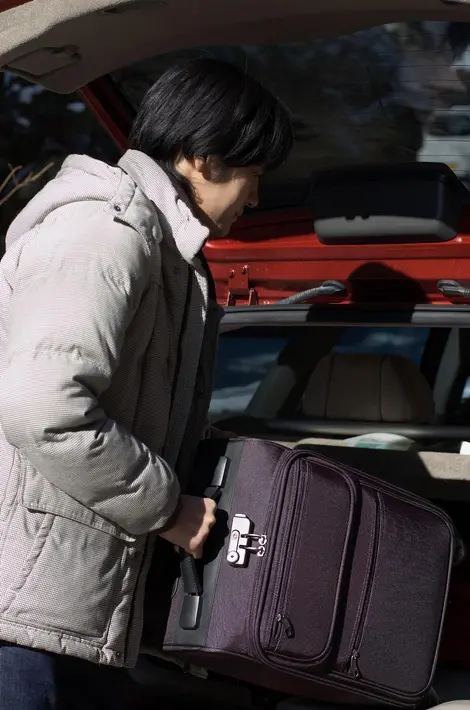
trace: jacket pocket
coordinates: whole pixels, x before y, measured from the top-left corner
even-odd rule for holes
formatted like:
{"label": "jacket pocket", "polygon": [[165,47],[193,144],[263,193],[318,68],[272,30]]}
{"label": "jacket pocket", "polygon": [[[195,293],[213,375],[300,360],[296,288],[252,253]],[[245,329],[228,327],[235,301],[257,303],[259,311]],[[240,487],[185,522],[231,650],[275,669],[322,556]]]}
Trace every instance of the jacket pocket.
{"label": "jacket pocket", "polygon": [[105,638],[118,598],[121,605],[126,601],[120,598],[126,571],[132,572],[132,566],[138,563],[138,552],[142,542],[98,515],[53,486],[34,471],[28,470],[22,491],[21,502],[14,513],[22,522],[19,529],[23,539],[22,548],[28,551],[22,560],[14,559],[7,539],[3,551],[3,568],[6,564],[15,569],[14,582],[9,590],[7,607],[1,610],[2,615],[18,623],[54,630],[97,640]]}
{"label": "jacket pocket", "polygon": [[39,512],[50,513],[84,525],[112,536],[120,540],[130,543],[134,543],[137,537],[129,533],[114,523],[102,517],[89,508],[86,507],[53,485],[36,471],[29,463],[24,461],[25,469],[23,480],[21,497],[23,506],[28,509]]}

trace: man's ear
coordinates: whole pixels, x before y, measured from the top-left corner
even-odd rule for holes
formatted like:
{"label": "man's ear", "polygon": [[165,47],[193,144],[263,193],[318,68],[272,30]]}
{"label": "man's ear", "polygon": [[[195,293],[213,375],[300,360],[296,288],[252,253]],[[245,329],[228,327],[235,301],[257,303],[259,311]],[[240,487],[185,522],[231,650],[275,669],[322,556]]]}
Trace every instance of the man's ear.
{"label": "man's ear", "polygon": [[176,164],[177,169],[188,179],[192,182],[195,178],[196,181],[215,182],[223,181],[226,176],[226,169],[220,159],[216,156],[200,157],[202,156],[192,156],[194,157],[180,159]]}
{"label": "man's ear", "polygon": [[218,182],[223,178],[223,165],[220,159],[216,156],[209,156],[205,158],[199,157],[195,157],[192,159],[194,168],[205,181]]}
{"label": "man's ear", "polygon": [[212,181],[210,182],[220,183],[228,181],[231,174],[231,169],[226,167],[221,159],[217,156],[209,156],[205,161],[204,173],[205,179]]}
{"label": "man's ear", "polygon": [[195,156],[187,159],[187,163],[189,164],[190,170],[197,179],[209,182],[214,180],[214,174],[216,174],[216,166],[218,162],[216,158],[208,157]]}
{"label": "man's ear", "polygon": [[176,160],[175,165],[176,169],[188,180],[192,183],[195,179],[198,182],[209,179],[207,176],[208,168],[206,159],[202,157],[197,156],[188,158],[180,157]]}
{"label": "man's ear", "polygon": [[206,179],[210,179],[210,175],[208,175],[208,167],[207,163],[208,159],[198,156],[189,159],[193,169]]}

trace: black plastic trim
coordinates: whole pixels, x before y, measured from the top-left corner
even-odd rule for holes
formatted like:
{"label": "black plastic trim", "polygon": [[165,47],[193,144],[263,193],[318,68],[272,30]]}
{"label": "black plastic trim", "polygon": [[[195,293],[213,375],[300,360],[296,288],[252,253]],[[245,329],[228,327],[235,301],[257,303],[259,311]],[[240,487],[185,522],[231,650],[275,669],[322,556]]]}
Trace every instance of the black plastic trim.
{"label": "black plastic trim", "polygon": [[227,307],[222,322],[222,329],[232,326],[269,325],[285,326],[298,325],[368,325],[372,324],[383,325],[399,325],[445,327],[470,327],[470,305],[419,305],[409,308],[394,308],[384,304],[379,306],[339,305],[320,306],[290,305],[279,306],[275,305]]}
{"label": "black plastic trim", "polygon": [[[180,627],[185,630],[193,630],[198,627],[203,599],[203,587],[199,578],[197,566],[195,559],[190,555],[181,551],[180,560],[181,578],[183,582],[183,590],[184,594],[182,607],[180,615]],[[227,472],[230,466],[230,459],[226,456],[221,456],[216,466],[214,474],[210,485],[204,490],[204,496],[219,502],[222,494]]]}
{"label": "black plastic trim", "polygon": [[202,606],[202,596],[198,595],[190,595],[184,594],[182,607],[181,609],[179,625],[184,630],[193,630],[198,628],[200,621],[200,617]]}

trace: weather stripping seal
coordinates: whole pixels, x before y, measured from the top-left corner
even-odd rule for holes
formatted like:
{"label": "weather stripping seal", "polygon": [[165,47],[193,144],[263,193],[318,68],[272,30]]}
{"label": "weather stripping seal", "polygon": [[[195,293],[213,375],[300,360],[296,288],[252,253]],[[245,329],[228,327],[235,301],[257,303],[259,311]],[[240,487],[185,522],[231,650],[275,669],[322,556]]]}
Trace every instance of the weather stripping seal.
{"label": "weather stripping seal", "polygon": [[222,329],[226,331],[229,327],[260,326],[333,325],[355,325],[359,326],[376,325],[399,325],[445,327],[470,327],[470,305],[423,305],[400,309],[380,308],[371,308],[341,305],[312,306],[296,305],[288,305],[280,307],[273,305],[227,307],[222,323]]}

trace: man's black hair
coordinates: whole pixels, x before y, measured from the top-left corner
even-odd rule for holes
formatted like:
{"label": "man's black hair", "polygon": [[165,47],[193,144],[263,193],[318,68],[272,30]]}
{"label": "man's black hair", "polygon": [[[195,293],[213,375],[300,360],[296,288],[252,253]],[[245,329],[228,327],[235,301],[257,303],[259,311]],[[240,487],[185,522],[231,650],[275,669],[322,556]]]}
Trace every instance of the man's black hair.
{"label": "man's black hair", "polygon": [[237,167],[260,165],[269,170],[284,162],[292,149],[293,135],[289,114],[283,104],[256,80],[230,63],[210,58],[198,58],[175,63],[161,76],[146,94],[135,119],[130,136],[130,146],[147,154],[183,183],[180,176],[175,174],[174,163],[181,157],[187,158],[216,156],[221,160],[222,166]]}

